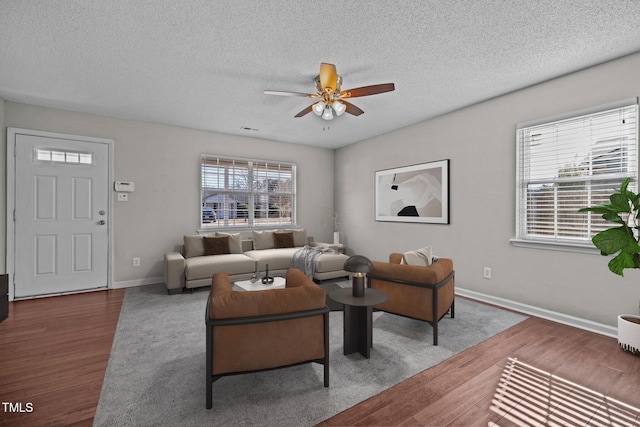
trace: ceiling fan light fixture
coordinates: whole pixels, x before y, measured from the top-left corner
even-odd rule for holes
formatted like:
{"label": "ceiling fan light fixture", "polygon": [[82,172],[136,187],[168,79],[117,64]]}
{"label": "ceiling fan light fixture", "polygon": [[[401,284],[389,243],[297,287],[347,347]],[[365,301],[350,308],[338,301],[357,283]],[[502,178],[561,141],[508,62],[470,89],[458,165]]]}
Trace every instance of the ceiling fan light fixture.
{"label": "ceiling fan light fixture", "polygon": [[333,112],[331,107],[330,106],[326,106],[323,113],[322,114],[322,118],[325,120],[332,120],[333,118]]}
{"label": "ceiling fan light fixture", "polygon": [[334,101],[332,105],[333,108],[337,116],[341,116],[346,110],[346,105],[341,102],[337,101]]}
{"label": "ceiling fan light fixture", "polygon": [[325,109],[325,103],[322,101],[320,101],[313,105],[312,109],[315,114],[319,116],[321,116],[323,113]]}
{"label": "ceiling fan light fixture", "polygon": [[355,116],[361,116],[364,112],[360,108],[342,99],[374,95],[389,92],[395,90],[395,83],[387,83],[364,86],[342,91],[342,84],[343,80],[341,76],[337,74],[335,65],[327,63],[321,63],[320,70],[320,74],[315,77],[314,81],[316,88],[316,93],[308,93],[285,91],[265,90],[264,94],[271,95],[301,97],[311,98],[317,101],[304,109],[294,116],[296,118],[302,117],[311,112],[325,120],[330,121],[336,116],[340,116],[346,113]]}

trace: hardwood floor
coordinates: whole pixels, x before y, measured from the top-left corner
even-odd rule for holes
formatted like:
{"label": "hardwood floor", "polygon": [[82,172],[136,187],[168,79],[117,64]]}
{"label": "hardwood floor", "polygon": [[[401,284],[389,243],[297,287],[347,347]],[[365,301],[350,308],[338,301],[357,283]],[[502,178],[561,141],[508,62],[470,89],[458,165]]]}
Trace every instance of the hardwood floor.
{"label": "hardwood floor", "polygon": [[[640,426],[640,357],[622,351],[614,339],[538,318],[530,318],[517,325],[323,422],[320,426],[368,425],[403,426],[486,426],[609,425]],[[586,393],[583,388],[590,389],[589,394],[600,393],[634,406],[621,416],[623,421],[612,420],[613,416],[607,412],[591,419],[592,412],[607,410],[608,403],[601,396],[599,401],[579,397],[580,403],[573,404],[575,394]],[[511,379],[508,367],[510,356],[545,372],[537,375],[537,382],[527,378],[528,391]],[[563,381],[579,384],[571,390],[550,400],[549,393],[562,387]],[[558,409],[563,405],[573,406],[569,415],[563,413]],[[543,395],[543,403],[535,402],[535,394]],[[512,400],[505,411],[503,400]]]}
{"label": "hardwood floor", "polygon": [[[558,425],[576,425],[599,408],[601,413],[587,425],[640,425],[636,408],[640,408],[640,357],[622,351],[614,339],[537,318],[531,318],[319,424],[323,426],[365,425],[458,426],[513,426],[552,425],[554,415]],[[9,412],[7,405],[0,406],[0,426],[76,425],[90,426],[93,420],[124,294],[122,289],[10,303],[10,317],[0,324],[0,402],[20,403],[23,411],[33,408],[32,412]],[[568,414],[560,410],[564,401],[574,405]],[[604,398],[602,394],[629,404],[631,408]],[[540,422],[547,415],[550,423]],[[611,420],[615,414],[620,420]]]}
{"label": "hardwood floor", "polygon": [[91,426],[93,421],[124,295],[124,289],[119,289],[11,302],[9,316],[0,325],[0,426],[27,426],[68,425]]}

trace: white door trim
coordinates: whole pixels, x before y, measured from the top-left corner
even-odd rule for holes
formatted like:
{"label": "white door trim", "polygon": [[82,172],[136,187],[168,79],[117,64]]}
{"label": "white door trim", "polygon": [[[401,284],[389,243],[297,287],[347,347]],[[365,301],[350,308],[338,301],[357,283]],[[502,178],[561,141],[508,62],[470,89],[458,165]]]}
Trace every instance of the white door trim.
{"label": "white door trim", "polygon": [[15,147],[17,134],[73,140],[106,144],[108,148],[108,192],[110,196],[108,200],[110,217],[110,225],[108,229],[108,247],[107,288],[112,289],[113,267],[113,225],[114,221],[112,192],[110,187],[113,180],[113,165],[114,141],[111,139],[99,138],[57,133],[8,127],[7,132],[7,153],[6,168],[7,172],[6,181],[7,185],[6,218],[6,271],[9,276],[9,301],[14,301],[15,247],[15,224],[14,215],[16,203],[16,190],[15,186],[16,178],[16,156]]}

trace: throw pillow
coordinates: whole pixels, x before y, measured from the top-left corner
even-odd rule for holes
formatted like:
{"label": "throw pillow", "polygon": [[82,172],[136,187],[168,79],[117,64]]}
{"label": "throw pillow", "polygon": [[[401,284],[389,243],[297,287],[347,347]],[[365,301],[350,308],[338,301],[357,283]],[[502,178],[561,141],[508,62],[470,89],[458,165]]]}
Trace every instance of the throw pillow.
{"label": "throw pillow", "polygon": [[431,265],[432,261],[432,248],[429,246],[414,251],[410,251],[403,253],[402,262],[400,263],[404,264],[418,266],[427,266]]}
{"label": "throw pillow", "polygon": [[270,230],[268,231],[252,231],[253,245],[253,250],[274,249],[274,242],[273,235],[275,230]]}
{"label": "throw pillow", "polygon": [[274,248],[289,248],[294,247],[294,236],[293,232],[276,232],[273,234],[274,242]]}
{"label": "throw pillow", "polygon": [[213,255],[230,254],[229,241],[229,236],[222,236],[210,237],[206,236],[203,238],[204,254],[205,256],[209,255]]}
{"label": "throw pillow", "polygon": [[296,247],[302,247],[308,245],[307,235],[306,233],[306,229],[285,229],[285,232],[292,232],[293,234],[293,239],[295,248]]}
{"label": "throw pillow", "polygon": [[217,232],[215,236],[229,236],[229,249],[231,254],[239,254],[243,253],[242,248],[242,242],[240,233],[229,233]]}
{"label": "throw pillow", "polygon": [[184,254],[185,258],[189,258],[204,255],[203,239],[203,235],[184,235]]}

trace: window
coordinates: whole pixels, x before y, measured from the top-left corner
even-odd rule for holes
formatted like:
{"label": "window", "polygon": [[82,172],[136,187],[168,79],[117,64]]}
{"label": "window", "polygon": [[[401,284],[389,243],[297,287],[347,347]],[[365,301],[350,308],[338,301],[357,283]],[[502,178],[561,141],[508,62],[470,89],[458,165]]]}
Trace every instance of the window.
{"label": "window", "polygon": [[637,192],[638,154],[637,126],[638,112],[637,99],[616,104],[554,120],[519,126],[517,130],[518,155],[517,164],[517,212],[515,245],[519,241],[586,246],[591,246],[590,238],[608,226],[599,215],[578,212],[579,208],[607,202],[614,189],[627,177],[633,178],[629,188]]}
{"label": "window", "polygon": [[292,163],[253,160],[202,155],[201,160],[201,228],[206,229],[229,228],[247,228],[295,225],[295,187],[296,166]]}
{"label": "window", "polygon": [[51,149],[35,148],[35,160],[40,162],[61,163],[73,164],[92,165],[93,161],[92,154],[90,153],[75,152],[69,151],[64,151],[57,149]]}

